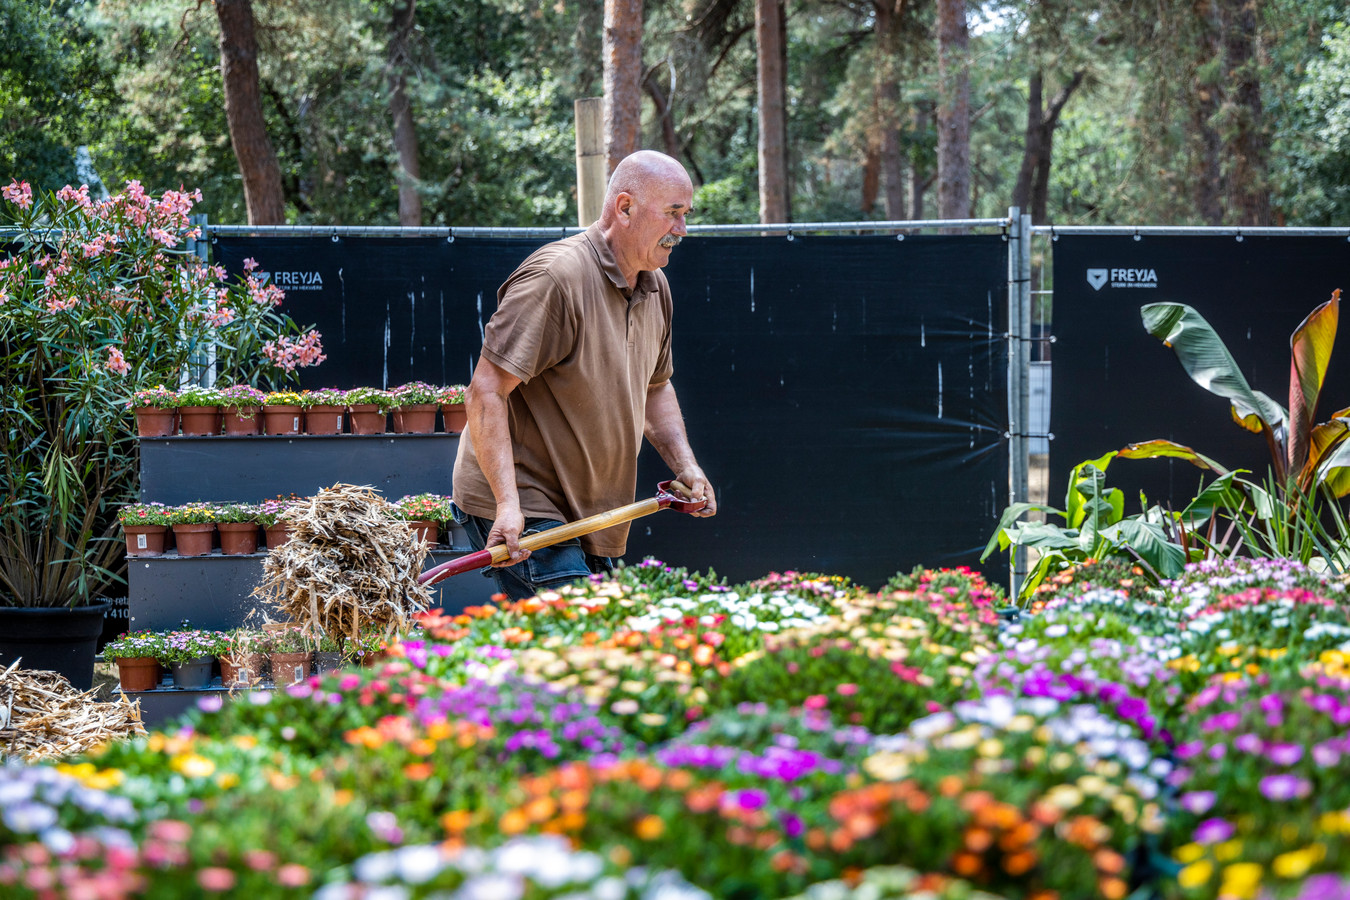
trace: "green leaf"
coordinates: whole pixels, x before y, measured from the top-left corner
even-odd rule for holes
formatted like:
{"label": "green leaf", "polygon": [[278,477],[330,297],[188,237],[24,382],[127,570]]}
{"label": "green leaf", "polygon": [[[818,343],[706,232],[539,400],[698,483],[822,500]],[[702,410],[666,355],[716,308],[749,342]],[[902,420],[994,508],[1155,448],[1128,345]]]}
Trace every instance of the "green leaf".
{"label": "green leaf", "polygon": [[1155,439],[1148,441],[1129,444],[1117,453],[1120,458],[1128,459],[1176,458],[1185,460],[1200,468],[1209,470],[1223,475],[1228,471],[1219,463],[1187,446],[1163,439]]}
{"label": "green leaf", "polygon": [[1162,577],[1173,578],[1181,574],[1187,561],[1185,552],[1182,547],[1167,540],[1165,533],[1158,525],[1146,522],[1139,517],[1132,517],[1113,526],[1104,535],[1131,548]]}
{"label": "green leaf", "polygon": [[985,561],[991,554],[996,546],[1001,550],[1006,550],[1010,544],[1006,534],[1020,517],[1030,511],[1039,510],[1063,516],[1063,512],[1041,504],[1020,502],[1012,504],[1005,509],[995,530],[984,550],[980,558],[981,562]]}
{"label": "green leaf", "polygon": [[1287,415],[1281,406],[1266,395],[1251,388],[1219,336],[1199,313],[1188,305],[1173,303],[1157,303],[1142,306],[1141,314],[1146,330],[1173,349],[1188,375],[1199,385],[1214,394],[1228,400],[1232,405],[1235,419],[1241,423],[1256,418],[1262,430],[1272,433],[1286,423]]}
{"label": "green leaf", "polygon": [[1019,523],[1016,527],[1007,531],[1011,544],[1041,549],[1079,549],[1079,535],[1075,530],[1045,523]]}
{"label": "green leaf", "polygon": [[1104,480],[1104,474],[1111,460],[1116,454],[1113,450],[1094,460],[1088,460],[1080,463],[1071,471],[1065,504],[1065,521],[1071,527],[1078,528],[1085,516],[1084,501],[1088,494],[1083,491],[1084,483],[1094,484]]}

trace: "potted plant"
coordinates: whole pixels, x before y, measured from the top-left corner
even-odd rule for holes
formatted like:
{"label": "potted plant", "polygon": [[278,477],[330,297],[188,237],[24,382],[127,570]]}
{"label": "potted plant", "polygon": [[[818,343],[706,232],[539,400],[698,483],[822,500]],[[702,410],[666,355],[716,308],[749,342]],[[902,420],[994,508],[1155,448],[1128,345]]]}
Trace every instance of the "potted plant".
{"label": "potted plant", "polygon": [[160,556],[164,553],[169,526],[169,508],[158,502],[128,504],[119,510],[117,517],[124,531],[128,557]]}
{"label": "potted plant", "polygon": [[219,534],[222,555],[245,555],[257,552],[258,547],[259,527],[258,516],[260,507],[256,504],[240,503],[215,504],[217,529]]}
{"label": "potted plant", "polygon": [[120,686],[123,692],[152,690],[158,685],[161,672],[159,657],[163,652],[163,635],[152,631],[128,632],[105,644],[102,653],[104,660],[117,665]]}
{"label": "potted plant", "polygon": [[[0,274],[0,452],[6,468],[0,484],[0,632],[0,666],[22,655],[25,667],[58,671],[84,690],[92,685],[96,649],[110,604],[99,599],[124,578],[125,548],[116,509],[137,499],[138,450],[132,412],[137,391],[152,390],[144,399],[167,399],[161,386],[199,382],[206,372],[201,347],[212,346],[217,374],[224,383],[259,376],[282,382],[293,377],[295,366],[316,361],[318,357],[266,352],[286,347],[301,330],[272,303],[255,303],[243,279],[223,283],[224,273],[186,249],[186,240],[199,234],[190,217],[199,193],[172,191],[156,197],[138,188],[95,202],[84,187],[37,193],[17,179],[0,189],[0,228],[7,232],[4,268]],[[200,315],[209,303],[227,304],[234,318]],[[301,338],[311,347],[316,334]]]}
{"label": "potted plant", "polygon": [[302,430],[302,417],[303,413],[300,394],[293,391],[276,391],[267,393],[264,397],[262,410],[263,416],[263,434],[274,435],[299,434]]}
{"label": "potted plant", "polygon": [[429,545],[435,545],[439,539],[439,528],[441,523],[451,520],[452,516],[450,510],[451,498],[443,495],[428,493],[404,496],[395,505],[400,516],[410,523],[410,527],[417,539]]}
{"label": "potted plant", "polygon": [[370,387],[359,387],[346,391],[346,400],[353,434],[384,434],[387,423],[387,415],[394,405],[391,393],[386,390]]}
{"label": "potted plant", "polygon": [[464,397],[466,386],[461,384],[442,387],[439,400],[445,431],[449,433],[462,433],[467,426],[467,414],[464,402]]}
{"label": "potted plant", "polygon": [[222,684],[227,687],[256,684],[267,672],[267,642],[265,633],[259,630],[241,627],[226,633],[225,646],[218,658],[222,675]]}
{"label": "potted plant", "polygon": [[299,626],[287,625],[267,632],[268,656],[274,684],[279,688],[302,680],[310,675],[314,641]]}
{"label": "potted plant", "polygon": [[237,384],[220,391],[224,433],[228,435],[241,436],[251,436],[259,433],[261,424],[259,414],[265,394],[262,390],[247,384]]}
{"label": "potted plant", "polygon": [[393,428],[396,433],[433,433],[435,429],[435,416],[440,404],[440,389],[426,383],[414,381],[391,389],[390,393],[393,404]]}
{"label": "potted plant", "polygon": [[286,513],[304,498],[293,494],[288,497],[278,497],[264,501],[258,506],[257,521],[264,528],[266,535],[266,545],[269,550],[279,546],[289,539],[289,522],[286,517]]}
{"label": "potted plant", "polygon": [[177,395],[180,429],[184,435],[195,436],[208,436],[220,434],[222,427],[221,405],[223,400],[220,390],[208,387],[192,386],[180,390]]}
{"label": "potted plant", "polygon": [[327,435],[342,434],[346,407],[346,392],[332,387],[311,391],[305,391],[300,394],[301,405],[305,412],[305,433]]}
{"label": "potted plant", "polygon": [[216,656],[227,650],[226,636],[221,632],[196,629],[180,629],[163,634],[162,645],[157,652],[157,657],[161,663],[170,666],[175,687],[182,689],[199,689],[207,686],[211,680],[212,667]]}
{"label": "potted plant", "polygon": [[128,406],[136,415],[137,433],[139,437],[156,437],[171,436],[177,433],[178,400],[175,392],[158,385],[154,387],[133,392],[128,402]]}
{"label": "potted plant", "polygon": [[203,502],[195,502],[178,506],[170,506],[165,508],[166,519],[173,530],[177,552],[180,557],[188,557],[205,555],[211,552],[218,518],[217,508],[214,504]]}

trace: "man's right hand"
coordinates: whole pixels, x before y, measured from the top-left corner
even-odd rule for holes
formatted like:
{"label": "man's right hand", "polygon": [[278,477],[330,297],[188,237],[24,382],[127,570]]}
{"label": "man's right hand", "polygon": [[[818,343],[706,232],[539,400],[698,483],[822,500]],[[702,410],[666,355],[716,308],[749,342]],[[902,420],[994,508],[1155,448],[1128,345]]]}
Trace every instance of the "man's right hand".
{"label": "man's right hand", "polygon": [[531,551],[519,548],[520,533],[524,530],[524,518],[519,510],[500,510],[487,537],[485,547],[489,549],[500,544],[505,544],[510,556],[498,563],[494,563],[493,567],[507,567],[517,564],[529,557]]}

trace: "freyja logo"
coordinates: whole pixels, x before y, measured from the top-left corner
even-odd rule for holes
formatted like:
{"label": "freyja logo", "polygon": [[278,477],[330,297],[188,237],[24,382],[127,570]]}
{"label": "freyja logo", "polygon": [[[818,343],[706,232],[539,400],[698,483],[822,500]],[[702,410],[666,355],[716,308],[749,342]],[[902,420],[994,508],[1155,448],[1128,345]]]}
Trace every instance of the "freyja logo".
{"label": "freyja logo", "polygon": [[1086,270],[1086,277],[1089,284],[1096,291],[1106,286],[1113,288],[1157,288],[1159,279],[1155,268],[1091,268]]}
{"label": "freyja logo", "polygon": [[324,276],[318,271],[273,271],[273,273],[261,273],[264,282],[269,281],[286,292],[301,290],[324,290]]}

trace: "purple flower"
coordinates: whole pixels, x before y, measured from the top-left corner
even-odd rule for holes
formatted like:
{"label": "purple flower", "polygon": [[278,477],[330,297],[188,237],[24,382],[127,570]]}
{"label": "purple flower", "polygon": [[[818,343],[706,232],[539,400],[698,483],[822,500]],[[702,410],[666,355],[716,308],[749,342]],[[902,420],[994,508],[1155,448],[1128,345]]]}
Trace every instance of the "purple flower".
{"label": "purple flower", "polygon": [[731,793],[730,801],[743,810],[751,811],[763,808],[768,802],[769,797],[766,791],[759,789],[743,789]]}
{"label": "purple flower", "polygon": [[1320,768],[1325,768],[1337,765],[1342,757],[1339,749],[1330,742],[1315,744],[1312,749],[1312,757],[1316,765]]}
{"label": "purple flower", "polygon": [[1235,738],[1233,742],[1234,748],[1245,753],[1254,754],[1260,754],[1265,744],[1260,737],[1253,733],[1245,733]]}
{"label": "purple flower", "polygon": [[1212,716],[1201,725],[1201,730],[1206,732],[1215,730],[1230,731],[1236,728],[1240,723],[1240,716],[1236,711],[1230,710]]}
{"label": "purple flower", "polygon": [[1201,822],[1194,831],[1193,838],[1194,842],[1201,844],[1211,844],[1220,843],[1229,839],[1235,832],[1234,826],[1223,818],[1212,818]]}
{"label": "purple flower", "polygon": [[1182,795],[1179,799],[1180,806],[1191,814],[1202,815],[1212,808],[1217,797],[1213,791],[1193,791]]}
{"label": "purple flower", "polygon": [[780,811],[779,816],[784,834],[787,838],[792,839],[799,837],[805,832],[805,825],[802,819],[795,814],[785,811]]}
{"label": "purple flower", "polygon": [[1262,794],[1270,800],[1281,802],[1293,799],[1306,797],[1311,791],[1311,783],[1300,776],[1290,774],[1268,775],[1260,781],[1259,788]]}
{"label": "purple flower", "polygon": [[1206,754],[1211,760],[1219,760],[1224,758],[1226,754],[1226,745],[1221,743],[1209,748]]}
{"label": "purple flower", "polygon": [[1203,742],[1197,740],[1178,745],[1174,751],[1177,758],[1182,760],[1189,759],[1198,755],[1204,750]]}
{"label": "purple flower", "polygon": [[1266,757],[1279,766],[1293,766],[1303,758],[1304,749],[1301,745],[1290,743],[1271,744],[1266,750]]}

